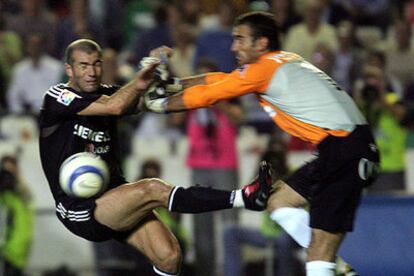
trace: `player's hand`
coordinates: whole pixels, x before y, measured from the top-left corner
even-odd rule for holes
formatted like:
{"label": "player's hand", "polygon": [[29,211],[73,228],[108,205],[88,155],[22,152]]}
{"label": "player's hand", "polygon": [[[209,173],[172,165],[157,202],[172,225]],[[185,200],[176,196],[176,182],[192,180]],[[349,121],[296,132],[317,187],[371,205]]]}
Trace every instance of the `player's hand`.
{"label": "player's hand", "polygon": [[165,89],[168,94],[174,94],[182,91],[183,90],[183,86],[179,78],[173,78],[169,77],[169,72],[167,68],[166,61],[162,62],[163,61],[156,57],[148,56],[150,57],[145,57],[140,61],[139,66],[140,68],[144,68],[154,63],[158,63],[160,64],[156,67],[155,74],[155,81],[163,84]]}
{"label": "player's hand", "polygon": [[170,48],[166,46],[161,46],[151,51],[149,57],[145,57],[141,60],[140,64],[140,68],[145,66],[149,63],[151,63],[155,60],[161,64],[157,67],[156,75],[156,79],[162,81],[166,82],[169,78],[170,74],[168,70],[168,59],[172,56],[173,50]]}
{"label": "player's hand", "polygon": [[160,59],[155,57],[151,57],[150,56],[142,58],[139,64],[140,69],[141,68],[144,68],[148,66],[149,66],[154,63],[158,63],[158,64],[160,63]]}
{"label": "player's hand", "polygon": [[147,66],[142,68],[138,73],[135,79],[136,85],[136,89],[141,90],[147,90],[151,83],[153,82],[154,78],[154,72],[159,64],[158,62],[153,62],[155,63],[149,64]]}
{"label": "player's hand", "polygon": [[144,68],[150,65],[151,64],[156,63],[160,64],[156,67],[155,73],[155,77],[157,81],[167,81],[170,75],[166,65],[161,63],[161,61],[159,58],[149,56],[149,57],[143,57],[139,64],[139,68]]}
{"label": "player's hand", "polygon": [[164,46],[160,46],[160,47],[153,49],[150,53],[150,57],[158,58],[159,59],[168,58],[172,56],[173,52],[173,51],[170,47]]}

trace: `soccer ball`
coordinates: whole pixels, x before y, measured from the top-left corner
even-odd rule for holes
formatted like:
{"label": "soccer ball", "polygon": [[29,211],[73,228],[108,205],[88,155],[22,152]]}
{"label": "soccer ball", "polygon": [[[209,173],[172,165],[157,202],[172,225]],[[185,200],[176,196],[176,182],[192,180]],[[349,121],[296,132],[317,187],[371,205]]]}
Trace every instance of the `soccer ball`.
{"label": "soccer ball", "polygon": [[69,157],[61,164],[59,178],[61,187],[65,193],[71,196],[83,198],[89,198],[103,191],[106,187],[109,180],[109,171],[105,162],[98,156],[92,153],[86,152],[80,152]]}

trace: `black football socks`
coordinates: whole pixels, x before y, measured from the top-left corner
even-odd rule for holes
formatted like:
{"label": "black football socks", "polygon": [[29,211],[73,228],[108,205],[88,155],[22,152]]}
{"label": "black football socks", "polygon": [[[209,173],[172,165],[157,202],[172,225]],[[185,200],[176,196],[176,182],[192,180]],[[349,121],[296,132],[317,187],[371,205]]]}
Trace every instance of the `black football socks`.
{"label": "black football socks", "polygon": [[207,187],[194,186],[194,187],[185,188],[181,187],[174,187],[170,195],[168,205],[168,210],[173,212],[184,213],[200,213],[205,212],[232,208],[234,200],[235,195],[235,191],[226,191],[214,189]]}

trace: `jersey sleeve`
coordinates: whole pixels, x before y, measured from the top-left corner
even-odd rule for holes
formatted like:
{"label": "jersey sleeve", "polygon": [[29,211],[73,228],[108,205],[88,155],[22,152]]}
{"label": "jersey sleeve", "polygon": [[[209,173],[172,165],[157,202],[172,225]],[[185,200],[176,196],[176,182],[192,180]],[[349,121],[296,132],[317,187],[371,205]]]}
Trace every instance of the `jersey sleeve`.
{"label": "jersey sleeve", "polygon": [[197,85],[184,90],[183,95],[183,100],[184,104],[187,109],[192,109],[210,106],[221,100],[225,100],[230,99],[251,93],[261,93],[265,91],[277,67],[270,65],[271,61],[264,61],[264,62],[246,65],[244,68],[236,70],[229,74],[226,74],[221,80],[205,85]]}
{"label": "jersey sleeve", "polygon": [[205,79],[206,84],[211,84],[222,80],[229,75],[227,73],[219,72],[211,72],[206,74]]}

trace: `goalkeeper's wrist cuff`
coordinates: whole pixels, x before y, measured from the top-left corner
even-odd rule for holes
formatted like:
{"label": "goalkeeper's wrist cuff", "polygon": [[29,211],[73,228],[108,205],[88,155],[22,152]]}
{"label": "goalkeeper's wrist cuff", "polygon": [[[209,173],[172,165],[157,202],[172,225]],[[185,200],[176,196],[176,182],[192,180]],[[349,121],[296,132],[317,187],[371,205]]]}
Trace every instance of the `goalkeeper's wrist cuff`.
{"label": "goalkeeper's wrist cuff", "polygon": [[173,77],[175,78],[171,78],[166,85],[166,91],[169,93],[177,93],[182,91],[183,89],[183,85],[181,79],[179,78]]}
{"label": "goalkeeper's wrist cuff", "polygon": [[173,78],[172,79],[172,84],[177,86],[181,86],[182,88],[182,82],[180,78],[176,77],[175,77]]}

